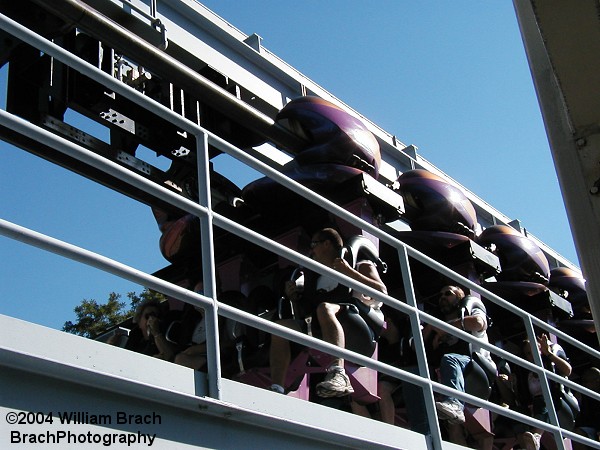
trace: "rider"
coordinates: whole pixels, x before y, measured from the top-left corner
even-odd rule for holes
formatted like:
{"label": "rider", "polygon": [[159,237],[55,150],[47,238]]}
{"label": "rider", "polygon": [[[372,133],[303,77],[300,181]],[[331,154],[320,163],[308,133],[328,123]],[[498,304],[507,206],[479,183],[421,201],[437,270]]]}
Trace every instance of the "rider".
{"label": "rider", "polygon": [[[453,388],[461,392],[465,392],[464,374],[463,373],[471,361],[475,352],[493,364],[488,351],[461,340],[457,337],[427,323],[423,331],[424,340],[429,341],[434,353],[440,356],[439,365],[442,384]],[[439,309],[441,314],[446,322],[471,334],[481,340],[487,342],[488,340],[486,331],[488,326],[486,311],[481,300],[473,296],[466,296],[461,287],[448,285],[442,288],[439,294]],[[464,410],[464,402],[454,397],[446,396],[444,400],[435,403],[439,419],[454,424],[461,424],[465,422]]]}
{"label": "rider", "polygon": [[[290,301],[295,302],[301,298],[302,304],[308,313],[316,316],[316,321],[309,326],[306,320],[284,319],[277,323],[298,331],[320,334],[323,340],[342,348],[346,348],[346,336],[342,323],[342,317],[349,309],[358,310],[358,314],[364,320],[374,340],[379,334],[384,320],[380,309],[381,303],[366,295],[348,289],[326,275],[321,275],[306,271],[302,293],[295,282],[286,282],[285,295]],[[354,269],[342,257],[343,240],[337,231],[331,228],[325,228],[312,235],[310,256],[318,262],[383,293],[387,292],[374,263],[370,261],[359,261]],[[272,386],[273,391],[283,393],[286,375],[291,359],[291,351],[290,342],[285,338],[273,334],[271,342],[270,359]],[[328,368],[325,380],[317,385],[317,395],[324,397],[339,397],[354,393],[350,381],[344,370],[344,360],[336,357]]]}

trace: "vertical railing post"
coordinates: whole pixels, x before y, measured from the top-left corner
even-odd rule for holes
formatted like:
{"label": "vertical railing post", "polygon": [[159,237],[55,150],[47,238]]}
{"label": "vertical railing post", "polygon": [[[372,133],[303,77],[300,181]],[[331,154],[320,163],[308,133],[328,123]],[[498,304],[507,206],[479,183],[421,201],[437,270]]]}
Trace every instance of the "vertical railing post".
{"label": "vertical railing post", "polygon": [[196,138],[196,152],[198,175],[199,203],[207,209],[207,214],[199,216],[200,223],[203,283],[204,294],[213,300],[213,306],[205,311],[207,350],[208,384],[208,393],[212,398],[221,399],[221,373],[219,345],[217,287],[214,262],[214,248],[212,214],[209,160],[208,137],[206,133],[197,133]]}
{"label": "vertical railing post", "polygon": [[[551,424],[560,427],[558,418],[552,396],[549,382],[545,373],[538,373],[540,384]],[[528,314],[523,317],[525,327],[530,343],[534,363],[540,367],[544,368],[544,366],[540,352],[538,349],[537,339],[531,318]],[[553,432],[558,450],[565,450],[564,439],[560,430]]]}
{"label": "vertical railing post", "polygon": [[[405,295],[408,304],[416,310],[409,314],[411,326],[413,341],[418,362],[419,374],[422,378],[429,380],[429,371],[418,311],[418,306],[415,295],[407,250],[405,246],[398,247],[398,253],[404,287]],[[434,449],[442,449],[442,439],[437,417],[434,394],[431,384],[428,384],[426,388],[422,388],[427,415],[431,440],[428,444]]]}

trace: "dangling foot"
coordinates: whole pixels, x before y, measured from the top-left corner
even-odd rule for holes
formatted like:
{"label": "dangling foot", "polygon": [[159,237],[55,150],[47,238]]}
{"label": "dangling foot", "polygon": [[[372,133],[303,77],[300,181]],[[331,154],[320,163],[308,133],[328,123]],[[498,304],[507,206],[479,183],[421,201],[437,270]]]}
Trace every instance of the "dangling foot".
{"label": "dangling foot", "polygon": [[446,400],[441,402],[436,402],[436,408],[438,413],[438,417],[440,421],[448,421],[449,424],[460,424],[465,423],[465,418],[463,410],[462,405],[459,404],[453,401]]}
{"label": "dangling foot", "polygon": [[324,381],[316,385],[316,392],[318,396],[327,398],[330,397],[340,397],[348,395],[354,392],[349,378],[342,367],[334,367],[329,369]]}

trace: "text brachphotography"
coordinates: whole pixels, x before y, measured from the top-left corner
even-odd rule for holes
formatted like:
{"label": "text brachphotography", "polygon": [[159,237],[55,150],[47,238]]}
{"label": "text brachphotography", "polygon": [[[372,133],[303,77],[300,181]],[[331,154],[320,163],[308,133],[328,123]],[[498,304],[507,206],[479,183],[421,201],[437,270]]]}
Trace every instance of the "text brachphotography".
{"label": "text brachphotography", "polygon": [[117,444],[125,444],[129,446],[144,444],[148,446],[152,446],[157,434],[142,433],[139,431],[136,433],[94,433],[90,431],[86,433],[76,433],[68,431],[49,431],[38,433],[26,433],[15,430],[11,430],[11,444],[60,444],[64,445],[71,444],[100,444],[107,447]]}

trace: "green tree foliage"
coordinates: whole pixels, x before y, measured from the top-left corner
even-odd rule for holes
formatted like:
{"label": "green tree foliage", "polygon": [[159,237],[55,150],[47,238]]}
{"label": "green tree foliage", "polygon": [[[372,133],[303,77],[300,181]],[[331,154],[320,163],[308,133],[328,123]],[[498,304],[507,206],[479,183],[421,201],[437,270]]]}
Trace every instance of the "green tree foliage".
{"label": "green tree foliage", "polygon": [[86,299],[82,300],[81,304],[75,307],[74,311],[77,318],[76,322],[67,321],[61,330],[74,334],[90,338],[94,338],[107,330],[132,317],[138,304],[147,299],[155,298],[162,302],[165,298],[163,295],[155,291],[146,289],[138,295],[134,292],[128,293],[129,307],[126,302],[120,300],[122,295],[113,292],[109,294],[108,302],[101,304],[93,299],[90,300]]}

